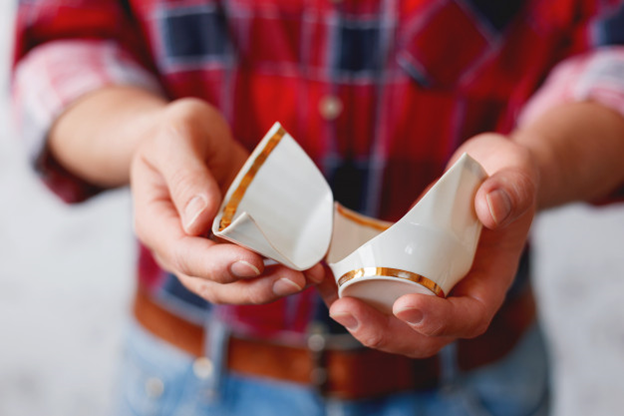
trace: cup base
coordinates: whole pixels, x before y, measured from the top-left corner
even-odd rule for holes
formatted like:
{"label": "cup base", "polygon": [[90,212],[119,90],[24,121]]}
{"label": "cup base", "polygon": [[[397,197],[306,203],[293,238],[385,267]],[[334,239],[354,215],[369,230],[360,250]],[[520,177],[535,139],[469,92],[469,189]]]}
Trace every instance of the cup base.
{"label": "cup base", "polygon": [[345,283],[339,288],[339,297],[353,297],[361,300],[372,306],[381,312],[387,315],[392,315],[392,308],[395,301],[400,297],[406,294],[417,293],[436,296],[431,290],[423,285],[403,279],[393,277],[381,276],[373,276],[371,277],[364,277],[352,280]]}

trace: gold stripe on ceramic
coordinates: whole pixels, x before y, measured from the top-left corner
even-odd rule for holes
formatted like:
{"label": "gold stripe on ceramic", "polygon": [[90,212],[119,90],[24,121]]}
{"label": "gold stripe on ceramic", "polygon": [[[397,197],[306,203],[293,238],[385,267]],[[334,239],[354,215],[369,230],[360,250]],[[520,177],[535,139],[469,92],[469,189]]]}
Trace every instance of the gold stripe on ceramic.
{"label": "gold stripe on ceramic", "polygon": [[336,205],[339,214],[348,219],[358,224],[368,227],[376,229],[380,231],[385,231],[392,225],[386,224],[380,221],[358,214],[352,211],[347,209],[340,205]]}
{"label": "gold stripe on ceramic", "polygon": [[419,274],[399,269],[382,267],[364,267],[345,273],[338,281],[339,288],[350,280],[377,276],[392,277],[407,280],[421,285],[425,287],[438,297],[446,297],[441,287],[431,280]]}
{"label": "gold stripe on ceramic", "polygon": [[245,173],[238,186],[233,193],[223,210],[223,214],[219,226],[219,231],[221,231],[230,225],[235,215],[239,205],[245,194],[249,186],[252,182],[259,170],[265,162],[270,154],[284,136],[286,132],[281,126],[267,142],[263,149],[257,155],[248,171]]}

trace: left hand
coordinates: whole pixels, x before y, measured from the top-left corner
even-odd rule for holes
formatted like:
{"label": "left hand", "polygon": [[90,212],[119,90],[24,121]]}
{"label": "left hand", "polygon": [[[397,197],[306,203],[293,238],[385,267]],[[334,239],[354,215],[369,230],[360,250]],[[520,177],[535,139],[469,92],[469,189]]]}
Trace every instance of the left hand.
{"label": "left hand", "polygon": [[331,317],[347,328],[352,335],[367,347],[416,358],[422,358],[432,356],[449,343],[459,338],[472,338],[484,333],[503,302],[516,273],[519,259],[525,245],[536,207],[537,185],[539,181],[538,170],[531,154],[527,149],[499,134],[489,133],[473,137],[458,149],[450,163],[454,162],[464,151],[481,163],[490,176],[479,188],[475,197],[476,214],[484,226],[471,270],[453,289],[447,298],[418,294],[409,294],[401,297],[393,304],[393,316],[386,316],[358,299],[346,297],[338,300],[335,281],[328,278],[319,286],[319,291],[329,306]]}

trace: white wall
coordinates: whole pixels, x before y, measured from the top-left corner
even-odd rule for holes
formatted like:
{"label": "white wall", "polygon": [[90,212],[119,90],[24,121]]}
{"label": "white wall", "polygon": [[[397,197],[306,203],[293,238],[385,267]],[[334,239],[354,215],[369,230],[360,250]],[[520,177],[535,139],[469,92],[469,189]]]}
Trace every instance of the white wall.
{"label": "white wall", "polygon": [[130,201],[126,191],[113,192],[86,204],[70,208],[60,203],[36,180],[26,166],[24,157],[10,125],[10,117],[6,95],[12,19],[12,2],[3,0],[0,5],[0,86],[2,93],[0,104],[0,416],[64,416],[105,415],[108,406],[122,330],[122,318],[125,314],[133,282],[132,259],[135,248],[131,237]]}
{"label": "white wall", "polygon": [[[131,238],[130,201],[126,191],[116,191],[75,207],[65,207],[44,189],[28,169],[10,127],[7,104],[4,94],[0,102],[0,416],[97,416],[106,414],[114,382],[115,364],[121,340],[122,324],[133,284],[132,261],[135,248]],[[542,314],[553,345],[557,391],[555,413],[561,416],[612,415],[623,414],[624,334],[624,208],[620,206],[598,209],[576,206],[542,215],[535,229],[537,291],[541,302]],[[0,3],[0,88],[6,93],[11,25],[10,1]]]}
{"label": "white wall", "polygon": [[536,284],[544,325],[549,330],[550,343],[554,356],[554,378],[556,387],[555,412],[556,416],[624,415],[624,282],[624,204],[600,208],[593,208],[579,205],[543,214],[534,229],[534,246],[536,250]]}

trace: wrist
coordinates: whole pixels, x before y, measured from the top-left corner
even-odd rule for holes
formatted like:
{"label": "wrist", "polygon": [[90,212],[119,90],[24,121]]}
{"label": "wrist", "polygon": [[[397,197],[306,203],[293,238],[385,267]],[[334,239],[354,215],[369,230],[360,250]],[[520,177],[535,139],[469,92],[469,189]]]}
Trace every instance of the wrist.
{"label": "wrist", "polygon": [[152,128],[160,113],[166,106],[166,100],[151,93],[134,87],[118,86],[111,86],[89,93],[74,103],[60,115],[50,130],[48,144],[51,153],[64,167],[77,176],[101,187],[114,187],[128,184],[130,162],[133,154],[139,144]]}
{"label": "wrist", "polygon": [[624,182],[624,169],[620,156],[624,151],[624,118],[619,114],[597,103],[589,102],[578,102],[565,104],[552,108],[526,125],[520,127],[513,135],[513,140],[528,149],[536,161],[540,175],[538,206],[543,209],[574,201],[590,201],[605,197]]}

